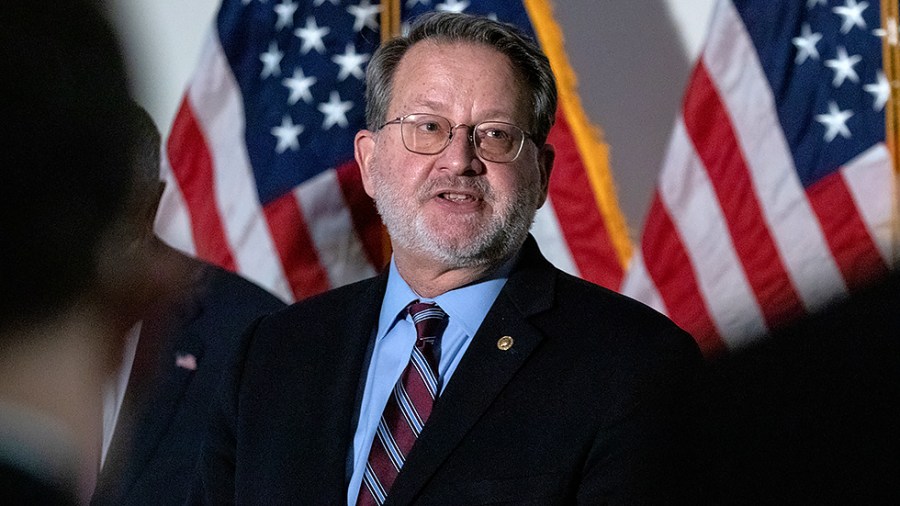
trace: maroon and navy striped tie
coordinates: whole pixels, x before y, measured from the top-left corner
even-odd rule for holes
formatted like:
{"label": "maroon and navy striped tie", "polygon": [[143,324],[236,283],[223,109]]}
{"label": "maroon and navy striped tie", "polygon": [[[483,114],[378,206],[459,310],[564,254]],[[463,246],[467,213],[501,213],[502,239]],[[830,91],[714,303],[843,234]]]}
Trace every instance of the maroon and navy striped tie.
{"label": "maroon and navy striped tie", "polygon": [[437,304],[414,301],[407,309],[415,324],[417,335],[416,343],[412,350],[410,361],[394,388],[381,418],[369,455],[361,489],[358,496],[357,505],[378,505],[382,504],[431,412],[433,403],[438,394],[437,365],[434,353],[434,342],[447,315]]}

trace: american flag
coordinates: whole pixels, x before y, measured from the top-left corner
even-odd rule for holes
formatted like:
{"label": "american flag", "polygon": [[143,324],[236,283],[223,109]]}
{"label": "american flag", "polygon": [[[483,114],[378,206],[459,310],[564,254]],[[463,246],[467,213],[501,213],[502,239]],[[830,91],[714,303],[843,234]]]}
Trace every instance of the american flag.
{"label": "american flag", "polygon": [[882,43],[886,33],[881,28],[877,2],[850,0],[791,0],[775,1],[731,0],[718,2],[706,43],[691,77],[642,236],[640,252],[636,254],[622,291],[658,308],[695,336],[707,355],[739,347],[784,322],[817,309],[885,272],[891,264],[894,190],[894,169],[885,141],[885,110],[891,87],[882,70]]}
{"label": "american flag", "polygon": [[[353,135],[364,126],[364,70],[380,40],[380,14],[383,6],[371,0],[224,0],[167,141],[168,166],[162,171],[169,182],[156,225],[158,234],[172,245],[248,277],[289,302],[375,274],[387,262],[385,236],[372,202],[363,191],[353,153]],[[547,2],[496,0],[403,0],[399,10],[403,23],[428,10],[466,12],[487,15],[516,24],[542,44],[560,81],[561,104],[550,140],[557,148],[557,162],[551,180],[549,203],[540,211],[532,230],[547,255],[565,270],[616,289],[620,285],[630,250],[624,219],[618,209],[599,131],[585,117],[575,90],[575,79],[563,51],[561,34]]]}

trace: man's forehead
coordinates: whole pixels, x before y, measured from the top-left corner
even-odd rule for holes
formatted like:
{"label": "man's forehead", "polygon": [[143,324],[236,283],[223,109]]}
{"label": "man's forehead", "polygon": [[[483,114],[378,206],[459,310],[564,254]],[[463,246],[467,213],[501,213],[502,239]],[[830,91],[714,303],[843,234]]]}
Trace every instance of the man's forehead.
{"label": "man's forehead", "polygon": [[[483,85],[483,93],[496,93],[501,100],[519,96],[515,91],[523,92],[517,72],[508,56],[489,45],[468,41],[450,41],[437,39],[418,42],[409,48],[399,62],[395,73],[391,101],[391,109],[397,107],[421,107],[428,110],[440,110],[447,102],[465,94],[464,88],[474,81],[488,79]],[[482,113],[508,116],[511,111],[498,103],[495,110],[483,109]],[[435,93],[436,88],[458,87],[459,93],[443,96]],[[513,106],[518,109],[518,101],[514,99]],[[471,53],[461,58],[460,52]]]}
{"label": "man's forehead", "polygon": [[442,38],[434,38],[418,41],[411,45],[402,56],[400,61],[400,65],[413,59],[417,59],[426,56],[424,64],[439,63],[441,54],[459,50],[465,50],[487,54],[492,54],[498,58],[504,59],[511,66],[509,58],[502,52],[496,48],[488,44],[481,42],[465,40],[453,40]]}

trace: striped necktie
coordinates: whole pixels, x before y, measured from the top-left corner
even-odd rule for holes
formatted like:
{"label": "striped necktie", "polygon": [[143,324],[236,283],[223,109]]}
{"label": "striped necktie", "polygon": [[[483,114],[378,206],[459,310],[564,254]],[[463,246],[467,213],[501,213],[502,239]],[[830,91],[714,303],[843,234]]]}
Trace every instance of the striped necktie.
{"label": "striped necktie", "polygon": [[357,505],[378,505],[382,504],[431,412],[433,403],[438,394],[437,373],[437,363],[434,353],[434,342],[447,315],[437,304],[414,301],[407,309],[416,326],[417,339],[411,353],[410,361],[395,386],[387,403],[376,432],[369,455],[361,489],[358,496]]}

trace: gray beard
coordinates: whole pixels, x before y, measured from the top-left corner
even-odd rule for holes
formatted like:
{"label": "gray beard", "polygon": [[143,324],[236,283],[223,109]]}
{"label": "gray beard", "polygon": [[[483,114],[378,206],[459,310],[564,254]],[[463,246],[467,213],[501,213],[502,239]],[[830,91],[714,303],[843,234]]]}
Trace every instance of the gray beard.
{"label": "gray beard", "polygon": [[[382,178],[380,167],[373,161],[372,179],[374,188],[376,207],[389,233],[394,246],[428,255],[448,268],[495,267],[510,258],[524,243],[538,207],[539,191],[537,184],[518,187],[509,202],[499,209],[491,188],[483,179],[460,176],[431,180],[413,196],[400,195]],[[475,223],[474,216],[469,238],[462,241],[448,239],[436,233],[424,221],[423,217],[414,214],[408,207],[410,202],[420,203],[422,195],[427,195],[437,186],[455,189],[469,189],[477,191],[498,213],[487,223]]]}

